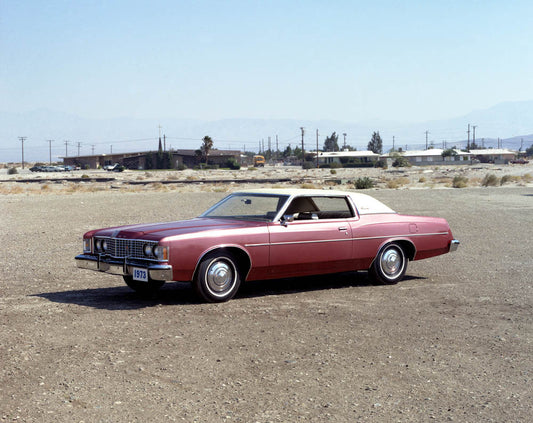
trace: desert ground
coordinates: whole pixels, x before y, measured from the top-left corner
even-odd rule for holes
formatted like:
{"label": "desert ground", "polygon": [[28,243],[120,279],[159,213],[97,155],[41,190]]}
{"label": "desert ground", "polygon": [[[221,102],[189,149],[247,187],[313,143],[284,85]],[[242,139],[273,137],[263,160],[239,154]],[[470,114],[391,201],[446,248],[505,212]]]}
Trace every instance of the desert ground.
{"label": "desert ground", "polygon": [[[533,167],[486,165],[444,168],[374,169],[303,170],[271,168],[235,171],[131,172],[79,171],[64,175],[29,174],[26,170],[12,176],[0,170],[1,262],[0,295],[0,421],[47,422],[120,422],[155,421],[218,422],[429,422],[528,422],[533,420],[532,369]],[[196,216],[228,192],[245,187],[282,186],[354,189],[354,180],[365,175],[375,180],[377,188],[361,191],[374,196],[399,212],[445,217],[461,244],[457,252],[408,264],[406,279],[394,286],[373,286],[365,271],[308,278],[243,283],[236,298],[223,304],[200,304],[187,283],[167,283],[155,298],[144,299],[126,287],[120,277],[75,268],[74,255],[81,253],[81,235],[89,229],[131,223],[175,220]],[[481,182],[489,172],[499,180],[495,186],[481,187]],[[456,175],[467,177],[466,188],[451,188]]]}

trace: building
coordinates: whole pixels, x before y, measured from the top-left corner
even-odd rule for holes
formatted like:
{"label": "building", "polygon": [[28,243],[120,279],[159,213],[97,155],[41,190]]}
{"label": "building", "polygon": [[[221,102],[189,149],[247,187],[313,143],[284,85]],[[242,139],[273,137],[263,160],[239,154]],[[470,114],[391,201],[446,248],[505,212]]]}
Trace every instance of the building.
{"label": "building", "polygon": [[469,150],[473,157],[483,163],[507,164],[509,161],[513,160],[517,157],[518,153],[514,151],[506,149],[478,149],[474,150]]}
{"label": "building", "polygon": [[[77,166],[84,168],[98,169],[111,164],[118,163],[129,169],[146,169],[147,161],[154,160],[159,152],[152,151],[150,152],[143,152],[121,153],[91,155],[63,157],[63,161],[64,165]],[[198,155],[197,150],[189,149],[165,151],[163,154],[170,154],[172,158],[171,168],[176,168],[181,165],[191,168],[199,165],[203,158]],[[239,164],[241,161],[241,152],[237,150],[221,150],[213,149],[209,151],[208,160],[208,164],[213,165],[225,166],[229,160],[234,160]]]}
{"label": "building", "polygon": [[[397,153],[392,153],[381,157],[393,160],[395,154],[399,154],[407,159],[413,166],[436,165],[465,164],[470,164],[472,159],[472,153],[462,151],[454,149],[446,150],[437,148],[433,148],[426,150],[417,150],[405,151]],[[455,154],[443,156],[443,151],[454,151]]]}
{"label": "building", "polygon": [[[318,159],[319,165],[326,165],[334,163],[346,164],[349,163],[355,163],[363,165],[366,164],[372,164],[379,160],[380,155],[375,153],[371,151],[347,151],[327,152],[318,152]],[[316,156],[316,151],[311,152],[317,157]]]}

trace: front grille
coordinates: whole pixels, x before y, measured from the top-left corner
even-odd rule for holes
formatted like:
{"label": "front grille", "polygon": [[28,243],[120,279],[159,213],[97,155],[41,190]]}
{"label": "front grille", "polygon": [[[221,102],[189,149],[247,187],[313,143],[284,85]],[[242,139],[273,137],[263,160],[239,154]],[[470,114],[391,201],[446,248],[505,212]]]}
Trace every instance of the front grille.
{"label": "front grille", "polygon": [[155,246],[159,243],[156,241],[150,241],[126,239],[112,238],[95,238],[95,241],[99,239],[107,241],[107,247],[106,251],[95,251],[98,252],[102,252],[115,258],[126,258],[124,257],[140,259],[155,259],[154,255],[146,256],[143,250],[145,245]]}

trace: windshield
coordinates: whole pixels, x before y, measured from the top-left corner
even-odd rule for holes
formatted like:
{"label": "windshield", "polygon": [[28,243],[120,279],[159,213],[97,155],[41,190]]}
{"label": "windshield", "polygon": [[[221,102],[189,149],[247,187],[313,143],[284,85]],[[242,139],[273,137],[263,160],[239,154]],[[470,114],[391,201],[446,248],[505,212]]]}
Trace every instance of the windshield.
{"label": "windshield", "polygon": [[284,195],[252,194],[245,193],[236,193],[225,198],[201,215],[201,217],[220,218],[231,218],[249,220],[259,220],[272,221],[290,196]]}

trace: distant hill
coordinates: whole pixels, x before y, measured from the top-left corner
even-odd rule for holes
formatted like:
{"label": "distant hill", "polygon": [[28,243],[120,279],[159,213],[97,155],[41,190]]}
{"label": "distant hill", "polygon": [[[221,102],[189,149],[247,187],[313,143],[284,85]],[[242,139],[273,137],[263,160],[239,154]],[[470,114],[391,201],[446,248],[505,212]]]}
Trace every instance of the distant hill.
{"label": "distant hill", "polygon": [[301,144],[301,127],[305,128],[305,146],[307,150],[316,148],[316,129],[319,130],[319,149],[323,146],[325,137],[335,131],[339,136],[339,145],[343,144],[343,133],[347,134],[346,143],[360,150],[365,149],[373,131],[380,131],[384,144],[384,150],[391,149],[394,137],[395,146],[410,149],[424,149],[426,141],[426,131],[428,131],[428,144],[440,147],[444,145],[461,147],[466,146],[468,124],[472,124],[470,138],[476,125],[476,143],[488,147],[497,147],[498,137],[502,139],[503,147],[518,150],[522,144],[525,149],[533,144],[533,101],[502,103],[488,109],[474,111],[464,116],[449,119],[415,123],[403,123],[384,121],[371,121],[354,123],[326,120],[317,121],[289,119],[227,119],[215,121],[207,121],[167,118],[157,119],[136,119],[124,117],[104,119],[89,119],[67,113],[41,110],[24,113],[0,112],[0,162],[21,161],[21,143],[17,137],[25,136],[25,161],[47,161],[49,156],[49,144],[47,140],[52,139],[52,161],[65,155],[65,141],[69,141],[67,151],[69,156],[77,155],[79,141],[81,154],[120,152],[153,150],[157,149],[159,128],[166,137],[167,148],[199,148],[203,136],[208,135],[212,137],[216,148],[256,151],[261,147],[268,148],[268,137],[272,149],[276,149],[276,134],[278,138],[278,146],[281,151],[289,144],[293,147]]}

